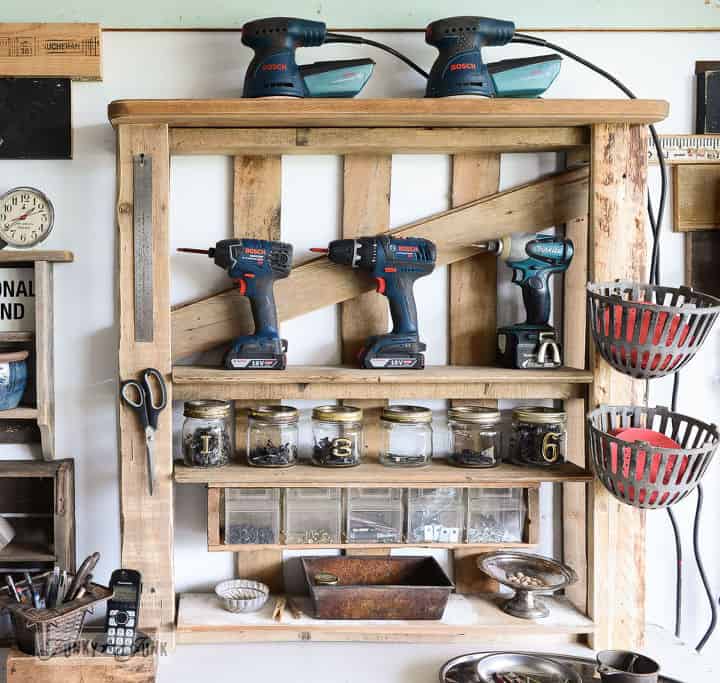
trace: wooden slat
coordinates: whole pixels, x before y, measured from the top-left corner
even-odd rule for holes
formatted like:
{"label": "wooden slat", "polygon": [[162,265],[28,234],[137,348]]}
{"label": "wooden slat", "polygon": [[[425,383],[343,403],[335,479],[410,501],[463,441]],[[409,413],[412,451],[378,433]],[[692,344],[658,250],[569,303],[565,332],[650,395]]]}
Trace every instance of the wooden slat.
{"label": "wooden slat", "polygon": [[18,250],[12,251],[8,250],[0,251],[0,264],[14,263],[31,263],[44,261],[51,262],[61,262],[66,263],[73,262],[74,258],[74,254],[70,251],[24,250]]}
{"label": "wooden slat", "polygon": [[100,25],[95,23],[0,23],[0,76],[35,77],[61,77],[79,80],[102,80],[102,43]]}
{"label": "wooden slat", "polygon": [[0,331],[0,342],[32,342],[35,337],[35,333],[32,331]]}
{"label": "wooden slat", "polygon": [[[39,412],[37,408],[22,406],[12,409],[0,411],[0,420],[11,419],[38,419]],[[49,457],[53,450],[49,448],[47,460],[53,457]],[[46,434],[51,435],[49,431]]]}
{"label": "wooden slat", "polygon": [[294,100],[281,99],[154,100],[120,100],[109,104],[109,120],[116,126],[125,123],[161,123],[173,127],[457,127],[548,127],[585,126],[597,123],[624,123],[647,124],[660,121],[668,115],[668,103],[661,100],[628,100],[620,99],[600,100],[447,98],[443,99],[402,98],[380,99],[307,98]]}
{"label": "wooden slat", "polygon": [[377,454],[367,454],[364,462],[356,467],[343,469],[317,467],[305,464],[283,469],[250,467],[244,464],[233,464],[220,468],[205,469],[189,467],[176,462],[175,481],[180,484],[207,484],[213,487],[263,488],[308,487],[336,487],[345,488],[366,487],[417,488],[447,486],[501,488],[525,487],[537,485],[542,482],[589,481],[593,478],[591,473],[570,463],[549,469],[516,466],[505,464],[489,469],[475,469],[454,467],[441,458],[435,458],[431,466],[420,468],[399,468],[385,467],[378,462]]}
{"label": "wooden slat", "polygon": [[36,346],[36,371],[37,421],[41,436],[41,449],[44,460],[52,460],[55,456],[55,430],[54,373],[54,339],[53,266],[51,262],[37,261],[34,268],[35,274],[35,312],[37,341]]}
{"label": "wooden slat", "polygon": [[480,641],[500,635],[505,637],[580,634],[593,632],[594,625],[562,597],[543,597],[550,608],[550,616],[540,622],[515,618],[501,611],[499,604],[508,597],[494,595],[472,596],[451,595],[443,619],[436,621],[403,621],[323,620],[310,618],[310,607],[306,600],[293,595],[292,600],[304,613],[299,619],[285,618],[279,622],[271,619],[276,597],[272,595],[261,611],[245,614],[230,614],[222,608],[213,594],[183,594],[180,601],[177,633],[178,643],[277,641],[309,641],[422,642],[451,642],[463,640]]}
{"label": "wooden slat", "polygon": [[[608,281],[616,278],[642,281],[646,278],[647,249],[645,240],[647,156],[647,129],[638,126],[600,124],[593,128],[591,172],[590,233],[590,278],[594,281]],[[594,648],[620,647],[634,649],[641,647],[645,628],[645,544],[645,516],[643,511],[618,503],[597,479],[589,487],[589,612],[599,627],[591,643]],[[612,369],[593,348],[591,363],[595,376],[590,398],[591,408],[601,403],[640,404],[642,384]]]}
{"label": "wooden slat", "polygon": [[674,230],[682,232],[700,230],[720,230],[720,164],[699,164],[697,165],[680,165],[673,169],[673,188]]}
{"label": "wooden slat", "polygon": [[[233,221],[233,236],[237,238],[252,238],[275,241],[281,240],[281,195],[282,169],[280,156],[252,156],[237,156],[234,160]],[[241,578],[266,578],[272,582],[272,589],[276,591],[284,590],[282,570],[282,550],[259,549],[250,556],[246,554],[236,556],[236,575]],[[236,421],[236,451],[244,454],[247,429],[247,409],[257,403],[245,401],[235,401]],[[239,297],[242,301],[246,317],[250,315],[249,299]]]}
{"label": "wooden slat", "polygon": [[209,552],[228,552],[254,554],[259,551],[274,550],[304,550],[308,551],[321,550],[342,550],[346,556],[354,555],[358,556],[371,555],[389,555],[392,549],[446,549],[451,550],[464,549],[476,556],[479,553],[496,550],[503,548],[528,549],[537,544],[523,543],[470,544],[450,543],[409,543],[366,544],[362,543],[355,544],[343,543],[321,544],[257,544],[215,545],[207,547]]}
{"label": "wooden slat", "polygon": [[[117,207],[119,266],[118,287],[120,311],[119,324],[120,332],[119,371],[121,380],[139,377],[139,372],[148,367],[155,367],[167,378],[168,406],[172,400],[172,386],[170,380],[170,279],[168,234],[169,170],[168,129],[163,125],[121,126],[118,131],[118,200]],[[160,628],[162,638],[173,628],[175,607],[173,569],[172,410],[161,412],[155,439],[156,488],[153,496],[149,496],[144,432],[135,413],[124,406],[119,406],[119,444],[121,475],[121,498],[122,558],[123,566],[136,568],[142,573],[144,586],[141,609],[141,628]],[[141,153],[152,156],[153,162],[153,243],[154,341],[150,343],[136,342],[134,332],[133,259],[133,156]]]}
{"label": "wooden slat", "polygon": [[62,568],[74,573],[76,566],[76,539],[75,506],[74,460],[70,459],[60,460],[55,481],[55,493],[53,524],[53,536],[54,552],[57,564]]}
{"label": "wooden slat", "polygon": [[372,154],[378,155],[424,153],[449,154],[454,153],[560,151],[589,145],[589,129],[580,127],[561,127],[557,128],[298,128],[275,129],[243,128],[222,129],[216,128],[175,128],[170,131],[171,153],[176,155],[209,154],[233,155],[246,154]]}
{"label": "wooden slat", "polygon": [[[587,168],[548,177],[436,215],[396,230],[393,234],[430,238],[438,244],[438,266],[458,261],[477,254],[470,246],[471,242],[529,229],[540,229],[567,222],[587,213]],[[279,319],[287,320],[328,305],[339,303],[370,290],[374,286],[343,267],[332,264],[326,257],[309,261],[294,269],[289,278],[276,282],[275,289]],[[177,308],[173,312],[173,357],[180,358],[215,347],[236,335],[252,331],[251,323],[238,307],[236,291],[226,291]]]}
{"label": "wooden slat", "polygon": [[208,502],[207,500],[207,538],[208,548],[221,545],[222,541],[220,532],[221,524],[221,489],[215,488],[209,488],[207,491]]}

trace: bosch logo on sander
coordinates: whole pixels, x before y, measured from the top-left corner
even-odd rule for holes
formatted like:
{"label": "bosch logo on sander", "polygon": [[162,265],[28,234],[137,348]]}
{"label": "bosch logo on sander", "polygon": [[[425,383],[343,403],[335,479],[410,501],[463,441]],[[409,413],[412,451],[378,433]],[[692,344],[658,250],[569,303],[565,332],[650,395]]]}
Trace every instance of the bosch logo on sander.
{"label": "bosch logo on sander", "polygon": [[284,63],[264,63],[261,68],[262,71],[287,71],[287,65]]}
{"label": "bosch logo on sander", "polygon": [[477,64],[473,63],[455,63],[450,65],[450,71],[467,70],[477,70]]}

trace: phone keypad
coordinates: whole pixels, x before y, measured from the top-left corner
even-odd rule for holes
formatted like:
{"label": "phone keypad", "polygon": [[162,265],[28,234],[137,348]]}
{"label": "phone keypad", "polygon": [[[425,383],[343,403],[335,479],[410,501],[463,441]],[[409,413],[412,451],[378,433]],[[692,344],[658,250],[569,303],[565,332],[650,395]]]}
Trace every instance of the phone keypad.
{"label": "phone keypad", "polygon": [[131,656],[135,637],[135,623],[136,611],[131,609],[129,610],[121,610],[113,609],[108,612],[107,624],[106,651],[107,655],[124,656]]}

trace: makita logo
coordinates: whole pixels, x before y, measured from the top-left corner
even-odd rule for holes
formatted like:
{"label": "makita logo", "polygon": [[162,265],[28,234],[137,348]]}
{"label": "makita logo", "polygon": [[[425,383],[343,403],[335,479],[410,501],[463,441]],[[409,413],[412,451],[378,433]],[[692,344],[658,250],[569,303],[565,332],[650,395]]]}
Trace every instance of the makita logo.
{"label": "makita logo", "polygon": [[263,64],[260,70],[267,71],[287,71],[287,65],[283,63],[270,63],[268,64]]}
{"label": "makita logo", "polygon": [[465,70],[476,70],[478,66],[474,63],[455,63],[450,65],[450,71]]}
{"label": "makita logo", "polygon": [[262,255],[266,254],[264,249],[251,248],[246,247],[244,250],[246,254],[258,255]]}

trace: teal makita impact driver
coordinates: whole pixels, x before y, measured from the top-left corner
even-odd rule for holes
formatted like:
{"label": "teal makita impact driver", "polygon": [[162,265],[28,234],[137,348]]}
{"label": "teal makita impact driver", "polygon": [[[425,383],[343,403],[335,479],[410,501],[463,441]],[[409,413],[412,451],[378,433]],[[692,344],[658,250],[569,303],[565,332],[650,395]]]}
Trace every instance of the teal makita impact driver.
{"label": "teal makita impact driver", "polygon": [[332,241],[327,248],[315,248],[310,251],[326,254],[333,263],[353,267],[371,274],[375,279],[378,293],[385,295],[388,299],[393,326],[391,333],[369,337],[358,358],[361,367],[371,369],[383,368],[394,369],[423,369],[426,345],[419,340],[416,303],[413,292],[414,281],[433,272],[436,260],[436,248],[433,242],[420,238],[398,238],[383,235],[353,239],[343,239]]}
{"label": "teal makita impact driver", "polygon": [[216,246],[207,250],[180,248],[180,252],[205,254],[214,259],[216,265],[227,271],[229,277],[238,284],[240,294],[249,299],[255,328],[254,334],[239,337],[234,340],[226,354],[224,362],[226,368],[236,370],[280,370],[286,367],[287,341],[279,338],[277,314],[273,291],[274,281],[289,276],[292,267],[293,247],[287,243],[247,238],[217,241]]}
{"label": "teal makita impact driver", "polygon": [[574,251],[573,241],[551,235],[527,233],[509,236],[473,245],[483,251],[497,255],[513,269],[512,281],[521,287],[526,314],[525,322],[498,329],[497,344],[497,359],[502,366],[514,368],[550,368],[560,366],[562,362],[560,347],[554,328],[549,324],[551,309],[551,294],[548,281],[552,274],[565,272],[570,265]]}

